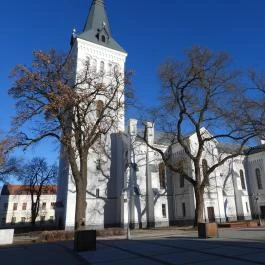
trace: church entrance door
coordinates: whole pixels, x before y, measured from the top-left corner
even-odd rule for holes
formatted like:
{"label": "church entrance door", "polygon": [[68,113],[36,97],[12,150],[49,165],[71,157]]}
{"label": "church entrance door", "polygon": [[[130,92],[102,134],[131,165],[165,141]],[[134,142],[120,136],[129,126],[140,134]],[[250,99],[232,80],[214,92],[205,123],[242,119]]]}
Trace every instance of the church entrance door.
{"label": "church entrance door", "polygon": [[215,216],[214,207],[207,207],[208,214],[208,218],[209,222],[215,222]]}

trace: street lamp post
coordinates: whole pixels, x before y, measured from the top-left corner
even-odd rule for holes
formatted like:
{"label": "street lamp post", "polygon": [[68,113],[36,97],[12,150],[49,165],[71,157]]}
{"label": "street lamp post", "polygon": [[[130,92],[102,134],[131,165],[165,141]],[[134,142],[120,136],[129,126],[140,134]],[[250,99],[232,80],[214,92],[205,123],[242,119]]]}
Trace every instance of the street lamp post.
{"label": "street lamp post", "polygon": [[131,239],[130,224],[130,217],[131,219],[130,214],[130,189],[128,189],[127,192],[127,204],[128,202],[127,206],[128,204],[127,210],[128,208],[128,217],[127,232],[127,240],[130,240]]}
{"label": "street lamp post", "polygon": [[[219,214],[219,222],[221,223],[222,222],[221,219],[221,213],[220,208],[219,195],[218,191],[217,178],[216,173],[215,176],[215,181],[216,189],[217,199]],[[222,177],[223,174],[221,172],[220,176]]]}
{"label": "street lamp post", "polygon": [[127,233],[126,237],[128,241],[129,240],[131,239],[130,224],[130,190],[128,186],[127,188],[123,189],[122,194],[123,192],[123,198],[124,196],[127,192],[127,209],[128,213],[127,218],[128,216],[127,229]]}
{"label": "street lamp post", "polygon": [[260,194],[258,193],[255,195],[254,193],[256,203],[256,207],[258,216],[258,224],[260,227],[261,223],[261,218],[258,206],[258,202]]}

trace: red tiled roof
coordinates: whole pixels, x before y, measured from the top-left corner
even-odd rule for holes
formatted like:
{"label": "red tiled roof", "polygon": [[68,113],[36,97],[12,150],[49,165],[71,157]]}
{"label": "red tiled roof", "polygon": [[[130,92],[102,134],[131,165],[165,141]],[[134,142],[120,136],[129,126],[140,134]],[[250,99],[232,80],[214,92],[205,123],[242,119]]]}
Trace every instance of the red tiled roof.
{"label": "red tiled roof", "polygon": [[[19,185],[5,184],[2,189],[1,194],[2,195],[16,195],[29,194],[30,188],[30,186],[28,185]],[[41,193],[44,195],[48,195],[56,194],[57,190],[57,186],[55,185],[44,185],[42,189],[43,192]],[[39,186],[36,186],[36,190],[38,190]]]}

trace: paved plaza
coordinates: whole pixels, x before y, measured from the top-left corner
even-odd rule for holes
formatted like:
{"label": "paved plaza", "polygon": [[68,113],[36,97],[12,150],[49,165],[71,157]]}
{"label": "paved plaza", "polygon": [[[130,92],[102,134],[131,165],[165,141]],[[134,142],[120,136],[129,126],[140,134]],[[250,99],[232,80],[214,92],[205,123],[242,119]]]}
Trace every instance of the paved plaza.
{"label": "paved plaza", "polygon": [[119,265],[146,264],[150,265],[163,264],[167,265],[180,264],[192,264],[205,265],[209,264],[218,265],[234,265],[257,264],[265,264],[265,229],[241,229],[239,230],[231,229],[220,230],[220,237],[216,239],[198,239],[195,232],[185,232],[180,233],[176,236],[172,235],[168,235],[164,237],[154,235],[146,237],[145,235],[141,236],[140,233],[131,240],[99,240],[97,246],[97,251],[81,253],[81,256],[92,264],[99,265],[107,264],[110,265],[115,264]]}
{"label": "paved plaza", "polygon": [[121,237],[114,239],[97,239],[97,251],[82,252],[78,254],[73,251],[73,241],[54,243],[40,244],[6,247],[0,248],[0,265],[83,265],[87,264],[94,265],[110,265],[114,264],[121,265],[140,265],[144,264],[149,265],[162,264],[169,265],[173,264],[224,265],[265,264],[265,228],[257,228],[255,229],[223,229],[219,230],[219,238],[213,239],[198,239],[196,231],[186,231],[173,229],[159,230],[139,230],[133,231],[132,240],[127,240]]}
{"label": "paved plaza", "polygon": [[32,245],[18,246],[6,247],[0,248],[0,265],[84,265],[89,264],[80,257],[80,256],[73,251],[70,245],[61,243],[47,243],[45,244],[36,244]]}

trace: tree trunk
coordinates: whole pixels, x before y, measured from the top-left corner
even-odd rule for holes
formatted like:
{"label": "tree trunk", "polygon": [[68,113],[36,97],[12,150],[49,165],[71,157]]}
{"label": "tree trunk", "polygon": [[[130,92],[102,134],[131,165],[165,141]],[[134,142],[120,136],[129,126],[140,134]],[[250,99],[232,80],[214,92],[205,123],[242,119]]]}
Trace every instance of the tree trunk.
{"label": "tree trunk", "polygon": [[195,226],[199,225],[197,224],[204,221],[203,219],[204,203],[203,193],[204,195],[204,189],[203,189],[199,186],[200,187],[196,186],[194,187],[196,203],[195,214],[194,226]]}
{"label": "tree trunk", "polygon": [[76,188],[76,199],[75,224],[75,230],[83,230],[85,229],[86,217],[86,187],[83,187],[83,185],[78,185],[77,183]]}
{"label": "tree trunk", "polygon": [[34,226],[35,226],[36,220],[35,211],[33,208],[31,211],[31,225]]}
{"label": "tree trunk", "polygon": [[85,229],[86,221],[86,205],[87,207],[86,199],[87,179],[87,156],[82,157],[84,158],[80,158],[80,179],[79,177],[77,182],[76,180],[76,198],[75,219],[75,230],[83,230]]}

